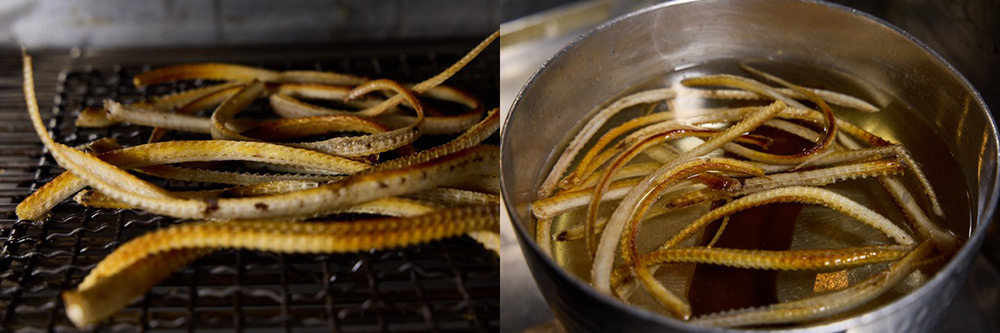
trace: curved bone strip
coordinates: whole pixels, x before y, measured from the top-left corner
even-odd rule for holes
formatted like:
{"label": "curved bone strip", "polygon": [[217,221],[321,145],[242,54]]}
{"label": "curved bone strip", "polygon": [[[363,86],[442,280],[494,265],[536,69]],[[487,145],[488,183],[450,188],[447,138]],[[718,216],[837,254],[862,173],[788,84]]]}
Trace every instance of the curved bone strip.
{"label": "curved bone strip", "polygon": [[498,130],[500,125],[499,114],[499,108],[495,108],[487,114],[485,118],[454,139],[444,144],[417,153],[381,163],[372,167],[366,172],[372,172],[409,166],[421,163],[477,145],[485,140]]}
{"label": "curved bone strip", "polygon": [[812,170],[773,174],[762,177],[750,178],[743,180],[742,188],[735,194],[717,194],[718,191],[708,190],[693,191],[679,196],[665,205],[669,207],[682,207],[718,199],[725,197],[745,195],[771,189],[790,186],[823,186],[834,183],[853,179],[877,177],[903,173],[903,165],[896,160],[880,160]]}
{"label": "curved bone strip", "polygon": [[631,218],[626,223],[621,236],[620,245],[624,266],[631,266],[634,272],[645,289],[651,293],[655,299],[677,316],[687,319],[691,314],[690,306],[670,291],[658,283],[653,283],[654,279],[649,269],[639,258],[635,243],[641,222],[655,199],[659,197],[664,191],[673,186],[682,179],[699,172],[711,170],[722,170],[763,176],[764,170],[746,162],[721,158],[705,158],[703,159],[693,159],[678,165],[665,173],[666,177],[663,181],[657,183],[647,195],[654,200],[642,200],[634,210]]}
{"label": "curved bone strip", "polygon": [[[800,153],[789,155],[780,155],[751,151],[744,152],[755,155],[754,159],[766,161],[770,163],[779,163],[796,164],[828,148],[836,138],[837,130],[837,122],[832,111],[823,100],[804,88],[791,84],[785,81],[758,71],[758,74],[763,75],[770,79],[780,83],[806,96],[820,107],[825,121],[824,135],[822,140],[817,144]],[[790,106],[798,108],[807,109],[804,105],[778,92],[771,87],[752,79],[732,75],[718,74],[685,79],[681,83],[688,86],[718,85],[737,88],[768,96],[781,101]]]}
{"label": "curved bone strip", "polygon": [[148,107],[137,105],[125,106],[119,103],[109,100],[105,100],[104,108],[109,113],[109,119],[119,122],[125,122],[134,124],[164,128],[181,131],[194,133],[209,134],[210,128],[205,126],[207,123],[205,118],[187,114],[175,113],[168,113]]}
{"label": "curved bone strip", "polygon": [[[54,207],[61,202],[86,186],[83,181],[68,172],[63,172],[33,192],[16,206],[15,213],[20,220],[36,220],[41,218],[46,214]],[[98,154],[122,148],[115,139],[107,138],[102,138],[86,144],[77,148],[91,154]]]}
{"label": "curved bone strip", "polygon": [[498,195],[458,189],[446,188],[436,188],[405,195],[403,196],[423,201],[427,201],[449,206],[480,204],[499,204],[500,200]]}
{"label": "curved bone strip", "polygon": [[[122,245],[97,265],[74,291],[65,291],[62,295],[70,318],[79,328],[93,323],[117,311],[168,275],[170,271],[193,259],[191,250],[210,250],[218,248],[236,248],[287,253],[337,253],[394,248],[420,244],[433,240],[458,236],[473,231],[496,231],[499,221],[499,206],[472,206],[443,210],[415,217],[339,222],[234,221],[224,222],[199,222],[176,225],[140,236]],[[152,263],[161,263],[169,263],[163,266],[170,269],[156,269]],[[178,253],[185,253],[179,258],[171,258]],[[149,274],[151,268],[156,274]]]}
{"label": "curved bone strip", "polygon": [[[749,194],[785,186],[822,186],[837,182],[860,178],[868,178],[901,173],[903,169],[898,162],[887,160],[860,163],[814,170],[775,174],[764,176],[744,179],[740,190],[734,193],[729,193],[713,189],[703,189],[691,191],[685,188],[684,193],[666,193],[661,197],[670,199],[663,206],[669,210],[660,213],[665,213],[670,210],[720,199]],[[578,190],[562,192],[552,197],[532,202],[532,213],[539,219],[550,219],[586,204],[590,199],[591,187]],[[603,200],[613,200],[622,198],[638,181],[614,181]],[[566,240],[575,240],[583,236],[583,226],[579,225],[562,231],[565,235],[557,237]],[[599,229],[606,221],[597,223]]]}
{"label": "curved bone strip", "polygon": [[[749,91],[737,89],[688,89],[679,91],[680,96],[710,99],[739,100],[771,100],[772,98],[764,95]],[[833,105],[849,108],[864,112],[879,112],[879,108],[869,103],[855,97],[827,90],[810,88],[806,88],[810,91],[829,103]],[[808,99],[806,96],[794,90],[787,88],[774,88],[779,93],[794,99],[801,100]]]}
{"label": "curved bone strip", "polygon": [[164,165],[155,165],[135,169],[136,172],[161,178],[182,181],[213,183],[235,185],[249,185],[277,181],[286,181],[290,180],[303,181],[328,182],[338,181],[344,178],[344,176],[336,176],[317,174],[289,173],[265,173],[243,172],[197,169]]}
{"label": "curved bone strip", "polygon": [[[238,85],[222,90],[217,91],[194,100],[186,104],[175,110],[174,114],[185,115],[191,115],[198,111],[216,107],[241,90],[242,85]],[[158,125],[154,127],[147,142],[152,143],[158,141],[167,134],[169,130]],[[203,126],[208,129],[208,133],[210,133],[210,120],[205,119]]]}
{"label": "curved bone strip", "polygon": [[603,109],[593,116],[575,136],[559,157],[549,174],[544,180],[537,193],[537,198],[541,199],[550,196],[557,186],[560,179],[577,155],[603,125],[611,118],[623,110],[636,105],[658,102],[675,97],[675,92],[671,89],[657,89],[637,93],[621,98]]}
{"label": "curved bone strip", "polygon": [[[354,98],[375,90],[392,90],[405,97],[414,106],[418,116],[415,123],[405,127],[386,132],[366,135],[345,137],[338,137],[315,142],[299,143],[288,143],[284,145],[309,149],[334,155],[347,156],[364,156],[399,148],[412,142],[420,135],[423,118],[423,109],[416,97],[400,85],[390,80],[374,80],[357,87],[349,93],[348,98]],[[263,93],[263,83],[255,81],[245,87],[243,91],[235,95],[218,107],[211,117],[211,133],[214,139],[222,139],[246,141],[259,141],[253,138],[245,136],[227,127],[226,123]]]}
{"label": "curved bone strip", "polygon": [[[479,146],[404,169],[383,171],[349,178],[342,182],[324,185],[314,189],[261,197],[211,200],[204,201],[175,198],[165,191],[97,158],[75,150],[55,142],[46,130],[40,116],[34,90],[34,83],[30,56],[24,55],[24,87],[26,103],[34,127],[42,141],[58,162],[93,187],[115,199],[157,214],[185,218],[206,218],[227,219],[250,218],[270,218],[296,216],[314,216],[346,206],[387,196],[399,195],[437,186],[449,182],[460,181],[467,176],[479,174],[496,174],[499,155],[497,147]],[[444,172],[452,172],[450,179],[432,176]]]}
{"label": "curved bone strip", "polygon": [[293,139],[306,136],[324,134],[332,132],[360,132],[370,134],[388,132],[389,128],[377,122],[365,118],[345,115],[308,118],[286,118],[265,122],[256,127],[242,133],[244,135],[254,139],[269,141]]}
{"label": "curved bone strip", "polygon": [[[600,176],[603,172],[599,175],[600,167],[605,165],[613,157],[619,157],[633,145],[645,140],[649,140],[649,136],[665,129],[678,128],[684,128],[687,126],[668,121],[649,126],[633,133],[628,136],[613,147],[602,152],[595,157],[586,170],[577,169],[576,171],[580,171],[576,177],[581,177],[584,179],[589,179],[596,175]],[[766,147],[773,141],[769,138],[751,134],[746,134],[735,139],[735,141],[760,147]],[[694,127],[692,132],[685,134],[685,136],[704,137],[708,137],[717,132],[717,130],[698,127]],[[668,145],[669,143],[665,141],[660,143],[646,144],[639,153],[650,155],[665,155],[662,153],[651,153],[651,151]],[[745,147],[731,143],[723,144],[723,149],[729,150],[730,145],[746,149]],[[573,182],[561,182],[559,186],[564,187],[571,186]],[[676,159],[677,155],[672,158],[662,159],[668,161]],[[613,177],[618,177],[617,172]]]}
{"label": "curved bone strip", "polygon": [[234,64],[216,63],[197,63],[164,67],[138,74],[133,78],[133,82],[136,87],[141,87],[149,85],[181,80],[191,80],[195,79],[214,80],[237,81],[248,82],[254,80],[279,83],[284,82],[337,84],[348,84],[353,85],[363,83],[365,79],[351,75],[327,72],[305,71],[292,71],[280,72],[259,68]]}
{"label": "curved bone strip", "polygon": [[640,200],[650,200],[654,198],[645,198],[652,186],[662,181],[661,176],[677,165],[693,157],[701,156],[719,148],[724,144],[732,141],[743,134],[751,131],[784,109],[786,105],[780,100],[762,109],[694,148],[681,154],[675,161],[665,165],[645,178],[640,184],[625,196],[613,213],[601,236],[591,273],[591,280],[596,289],[607,294],[611,294],[610,276],[614,259],[614,254],[617,243],[620,239],[627,219],[634,213],[633,208],[638,206]]}
{"label": "curved bone strip", "polygon": [[[905,245],[911,245],[915,244],[914,240],[904,231],[887,219],[875,212],[843,196],[831,191],[810,187],[787,187],[748,195],[703,215],[679,232],[670,240],[663,245],[660,249],[671,249],[711,222],[739,211],[767,204],[781,202],[792,202],[806,204],[818,204],[837,210],[882,232],[894,240]],[[658,281],[653,278],[648,266],[638,258],[634,260],[633,270],[642,286],[670,310],[677,315],[685,319],[690,317],[690,307],[668,290]]]}
{"label": "curved bone strip", "polygon": [[601,136],[585,154],[572,172],[563,177],[559,184],[561,188],[568,189],[579,184],[582,178],[581,175],[586,170],[590,169],[591,164],[602,164],[606,160],[598,159],[599,163],[593,163],[598,154],[604,151],[604,148],[610,144],[614,139],[630,131],[652,124],[676,119],[676,114],[670,110],[666,112],[659,112],[629,120],[622,124],[613,128]]}
{"label": "curved bone strip", "polygon": [[653,126],[644,129],[637,134],[635,142],[630,143],[620,155],[604,170],[602,178],[594,188],[591,201],[588,206],[585,223],[586,233],[586,242],[588,251],[592,256],[597,252],[594,227],[597,217],[597,212],[604,193],[608,188],[615,173],[626,164],[648,147],[677,138],[699,134],[707,135],[716,134],[713,130],[674,126]]}
{"label": "curved bone strip", "polygon": [[855,202],[840,194],[827,190],[812,187],[790,186],[747,195],[717,209],[713,210],[693,222],[664,244],[662,248],[672,248],[704,227],[709,223],[723,216],[751,208],[772,203],[785,202],[792,202],[804,204],[821,205],[838,211],[852,218],[870,226],[897,242],[904,245],[915,244],[914,239],[898,226],[881,215],[866,207]]}
{"label": "curved bone strip", "polygon": [[706,315],[692,320],[691,322],[709,326],[733,327],[741,326],[798,322],[841,313],[851,310],[886,293],[908,276],[917,268],[916,264],[930,253],[932,248],[929,241],[925,241],[899,261],[892,264],[889,269],[872,276],[862,282],[843,290],[819,296],[757,308],[742,309]]}
{"label": "curved bone strip", "polygon": [[[357,116],[354,112],[332,110],[296,100],[290,97],[280,94],[274,94],[269,98],[271,106],[278,114],[290,119],[308,118],[319,121],[327,117],[347,115]],[[424,134],[433,135],[452,134],[462,132],[480,120],[484,112],[481,106],[468,112],[457,115],[439,116],[425,116],[423,129]],[[416,122],[416,117],[410,115],[386,113],[373,118],[386,125],[395,128],[403,127]]]}
{"label": "curved bone strip", "polygon": [[[499,37],[499,30],[489,36],[455,63],[440,73],[434,76],[412,86],[409,89],[418,94],[423,93],[441,84],[460,70],[465,66],[495,40]],[[358,111],[357,115],[364,116],[376,116],[384,113],[404,101],[404,96],[397,94],[376,106],[364,110]]]}

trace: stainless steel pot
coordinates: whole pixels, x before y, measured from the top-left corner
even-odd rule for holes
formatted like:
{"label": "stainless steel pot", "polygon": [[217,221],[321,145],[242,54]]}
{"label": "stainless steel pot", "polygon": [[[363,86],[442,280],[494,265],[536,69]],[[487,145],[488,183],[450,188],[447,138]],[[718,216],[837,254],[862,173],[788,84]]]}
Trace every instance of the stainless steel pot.
{"label": "stainless steel pot", "polygon": [[708,330],[681,321],[630,307],[592,289],[587,283],[559,268],[552,259],[542,254],[534,240],[534,222],[528,209],[538,185],[555,159],[557,148],[590,111],[623,89],[667,70],[719,59],[762,59],[785,60],[827,67],[856,76],[915,107],[948,143],[965,182],[951,185],[969,187],[972,235],[958,254],[924,286],[895,301],[858,316],[803,329],[811,331],[923,331],[933,329],[964,280],[967,271],[981,244],[998,198],[998,147],[996,127],[981,97],[958,72],[927,47],[904,32],[872,16],[840,6],[819,2],[784,0],[707,0],[663,4],[620,17],[587,33],[550,59],[523,88],[510,112],[502,135],[501,182],[505,201],[527,261],[537,283],[557,316],[570,331]]}

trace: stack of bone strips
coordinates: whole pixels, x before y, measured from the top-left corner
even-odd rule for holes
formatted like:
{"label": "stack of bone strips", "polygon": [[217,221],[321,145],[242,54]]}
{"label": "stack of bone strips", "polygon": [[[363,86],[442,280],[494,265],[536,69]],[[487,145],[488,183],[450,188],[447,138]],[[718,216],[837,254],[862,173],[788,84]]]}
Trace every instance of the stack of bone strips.
{"label": "stack of bone strips", "polygon": [[[945,215],[930,183],[907,149],[836,117],[830,105],[841,107],[843,112],[876,112],[880,109],[862,100],[836,92],[802,87],[744,64],[742,69],[779,85],[775,87],[747,77],[723,74],[693,77],[682,80],[681,87],[646,90],[624,96],[596,112],[568,144],[541,185],[531,209],[536,220],[536,240],[549,255],[555,242],[584,242],[591,267],[590,284],[599,291],[631,303],[637,293],[645,293],[657,301],[668,315],[705,325],[731,327],[808,322],[849,311],[872,301],[918,270],[941,264],[957,250],[962,241],[932,221]],[[805,270],[828,272],[888,262],[888,269],[844,289],[762,307],[738,309],[694,317],[688,300],[653,275],[663,264],[692,263],[765,270]],[[772,203],[793,203],[823,206],[871,227],[893,243],[843,248],[775,251],[718,248],[714,246],[734,213]],[[877,180],[901,210],[905,221],[892,221],[869,208],[822,186],[842,182],[856,182],[864,178]],[[716,208],[693,220],[659,219],[657,223],[686,223],[676,235],[655,235],[660,248],[641,254],[636,245],[643,224],[681,209],[709,202]],[[773,140],[754,131],[762,126],[807,140],[813,145],[798,154],[780,155],[763,151]],[[759,106],[682,110],[674,109],[679,99],[760,101],[740,103]],[[722,221],[711,241],[702,246],[688,241],[714,221]],[[618,125],[610,121],[625,110],[648,110]],[[579,211],[568,227],[556,231],[552,220]],[[685,149],[675,143],[682,138],[701,138]],[[907,188],[900,177],[913,177],[920,188]],[[919,193],[929,198],[923,208],[911,193]]]}
{"label": "stack of bone strips", "polygon": [[[445,71],[415,84],[329,72],[307,71],[276,71],[238,65],[213,63],[170,66],[142,73],[133,78],[137,87],[182,80],[203,80],[208,85],[127,105],[109,99],[102,108],[83,109],[76,123],[78,127],[104,127],[124,123],[154,127],[147,144],[124,147],[107,137],[78,148],[55,142],[44,126],[36,101],[30,56],[24,55],[24,94],[36,132],[57,163],[67,170],[26,198],[16,207],[19,219],[42,220],[51,208],[70,197],[88,207],[138,209],[187,221],[141,235],[118,247],[95,267],[74,290],[62,292],[68,318],[82,328],[117,312],[177,269],[217,249],[234,248],[285,253],[337,253],[404,247],[467,234],[495,252],[499,246],[498,147],[480,144],[500,127],[498,110],[487,111],[477,98],[459,89],[441,85],[498,38],[495,32]],[[216,184],[210,191],[171,191],[135,176]],[[237,118],[238,114],[259,99],[267,99],[274,114],[270,119]],[[424,135],[451,135],[454,140],[418,151],[412,144]],[[204,140],[161,141],[171,131],[200,133]],[[341,111],[314,104],[310,100],[334,101],[345,108]],[[449,113],[426,105],[449,105],[466,111]],[[212,168],[234,161],[244,166],[237,170]]]}

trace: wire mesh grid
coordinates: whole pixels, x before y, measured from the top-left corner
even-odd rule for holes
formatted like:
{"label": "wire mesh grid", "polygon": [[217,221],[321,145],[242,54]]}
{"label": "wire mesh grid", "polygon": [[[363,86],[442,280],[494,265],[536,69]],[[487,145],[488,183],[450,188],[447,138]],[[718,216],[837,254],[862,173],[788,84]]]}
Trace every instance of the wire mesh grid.
{"label": "wire mesh grid", "polygon": [[[180,269],[118,314],[90,329],[100,331],[234,331],[329,331],[352,332],[410,331],[499,331],[499,260],[472,239],[462,237],[399,250],[327,255],[290,255],[240,250],[220,250]],[[20,88],[20,61],[16,56],[0,58],[0,216],[0,331],[76,331],[66,318],[59,292],[76,286],[97,262],[124,242],[150,230],[174,224],[177,220],[133,210],[89,209],[69,200],[59,205],[44,222],[17,220],[13,208],[27,195],[63,171],[42,149],[29,123]],[[150,129],[123,124],[107,129],[77,129],[72,121],[83,107],[99,106],[106,97],[129,103],[150,96],[187,89],[204,83],[196,81],[167,84],[138,89],[131,84],[133,74],[164,64],[207,60],[232,61],[274,69],[306,69],[329,70],[413,82],[432,76],[462,56],[473,45],[466,42],[451,42],[411,47],[365,45],[367,51],[355,51],[305,52],[284,49],[247,56],[244,50],[82,53],[36,57],[36,78],[42,110],[53,110],[48,125],[57,141],[73,146],[102,137],[113,137],[126,146],[143,143]],[[488,107],[498,105],[498,54],[494,46],[448,82],[480,97]],[[197,188],[203,185],[171,181],[161,186]]]}

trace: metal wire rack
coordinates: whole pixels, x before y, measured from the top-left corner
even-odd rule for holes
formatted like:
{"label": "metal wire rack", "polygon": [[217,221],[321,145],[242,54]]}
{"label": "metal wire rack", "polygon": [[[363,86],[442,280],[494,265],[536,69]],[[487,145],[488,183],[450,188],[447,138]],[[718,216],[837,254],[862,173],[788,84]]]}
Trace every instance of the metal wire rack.
{"label": "metal wire rack", "polygon": [[[496,256],[469,238],[457,238],[399,250],[329,255],[287,255],[237,250],[220,250],[177,271],[123,311],[91,329],[98,331],[327,331],[350,332],[413,331],[499,331],[499,262]],[[0,57],[0,273],[0,332],[77,331],[66,318],[59,291],[74,288],[97,262],[122,243],[145,232],[179,222],[173,219],[133,210],[102,210],[82,207],[71,200],[58,205],[46,221],[18,221],[13,209],[24,197],[63,171],[43,150],[28,120],[21,91],[20,60],[16,53]],[[226,61],[277,69],[306,69],[329,70],[414,82],[432,76],[462,56],[474,44],[466,41],[341,45],[336,50],[325,47],[294,47],[212,50],[196,49],[44,52],[35,56],[36,79],[42,110],[53,110],[47,124],[57,140],[71,146],[110,136],[127,146],[141,143],[148,137],[149,129],[125,124],[106,129],[77,129],[72,121],[83,107],[99,106],[106,97],[129,103],[150,96],[192,88],[202,82],[183,82],[138,89],[131,84],[132,75],[161,65],[202,61]],[[448,82],[478,95],[489,107],[498,105],[499,73],[498,48],[493,46]],[[198,188],[201,184],[171,182],[167,186]]]}

